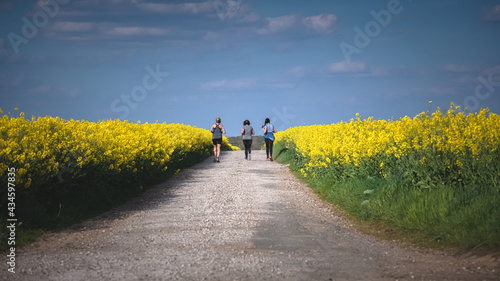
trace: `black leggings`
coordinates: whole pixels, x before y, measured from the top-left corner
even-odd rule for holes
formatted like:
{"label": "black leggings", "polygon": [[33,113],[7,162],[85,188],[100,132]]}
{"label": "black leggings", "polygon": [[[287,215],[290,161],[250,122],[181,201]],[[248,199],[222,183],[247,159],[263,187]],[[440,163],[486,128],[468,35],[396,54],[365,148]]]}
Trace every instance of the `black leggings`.
{"label": "black leggings", "polygon": [[273,141],[269,139],[266,138],[265,140],[266,148],[266,152],[267,158],[272,158],[273,150]]}
{"label": "black leggings", "polygon": [[243,140],[244,145],[245,149],[245,157],[248,158],[248,155],[251,154],[251,150],[252,140]]}

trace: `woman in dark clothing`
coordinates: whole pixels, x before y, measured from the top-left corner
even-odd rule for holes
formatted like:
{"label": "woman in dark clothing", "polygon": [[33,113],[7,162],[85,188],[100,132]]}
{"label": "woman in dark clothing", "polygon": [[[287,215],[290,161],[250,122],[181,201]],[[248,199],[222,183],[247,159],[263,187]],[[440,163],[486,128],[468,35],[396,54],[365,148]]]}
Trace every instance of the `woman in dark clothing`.
{"label": "woman in dark clothing", "polygon": [[244,127],[243,127],[241,132],[244,145],[245,149],[245,160],[251,160],[251,153],[252,137],[255,133],[252,127],[249,120],[245,120],[243,123]]}
{"label": "woman in dark clothing", "polygon": [[270,124],[270,119],[266,117],[265,121],[265,125],[262,126],[264,132],[264,136],[266,145],[266,150],[267,160],[273,161],[272,154],[273,154],[273,150],[274,134],[275,133],[277,132],[274,126]]}
{"label": "woman in dark clothing", "polygon": [[221,118],[217,116],[216,120],[216,124],[213,124],[210,130],[211,131],[213,135],[212,140],[213,138],[214,150],[214,162],[220,162],[219,158],[220,156],[220,152],[222,141],[222,135],[226,133],[224,127],[220,124],[221,122]]}

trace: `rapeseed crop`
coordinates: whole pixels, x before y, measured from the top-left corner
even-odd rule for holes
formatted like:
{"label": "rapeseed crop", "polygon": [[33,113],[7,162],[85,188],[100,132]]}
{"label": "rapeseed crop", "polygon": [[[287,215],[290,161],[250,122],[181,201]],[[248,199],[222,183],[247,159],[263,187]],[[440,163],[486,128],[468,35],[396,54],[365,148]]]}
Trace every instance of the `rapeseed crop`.
{"label": "rapeseed crop", "polygon": [[[44,227],[55,220],[68,209],[76,207],[81,203],[81,208],[86,208],[90,205],[112,205],[115,199],[123,194],[131,194],[176,172],[181,168],[206,158],[213,153],[212,135],[208,130],[182,124],[151,123],[131,122],[115,120],[92,122],[81,120],[66,120],[56,117],[42,117],[26,119],[22,113],[17,117],[12,117],[9,112],[0,119],[0,178],[7,187],[8,169],[15,168],[16,217],[26,225]],[[0,202],[3,210],[1,217],[5,217],[7,212],[7,188],[2,188]],[[233,149],[224,136],[223,147],[227,150]]]}
{"label": "rapeseed crop", "polygon": [[292,167],[316,189],[324,198],[341,206],[362,219],[384,220],[397,227],[412,231],[423,232],[434,240],[471,247],[481,246],[500,247],[500,116],[483,109],[476,113],[466,113],[452,103],[448,110],[443,111],[439,108],[434,112],[423,112],[412,118],[408,117],[392,120],[361,119],[358,114],[348,122],[340,122],[336,124],[295,127],[276,134],[276,149],[293,162]]}

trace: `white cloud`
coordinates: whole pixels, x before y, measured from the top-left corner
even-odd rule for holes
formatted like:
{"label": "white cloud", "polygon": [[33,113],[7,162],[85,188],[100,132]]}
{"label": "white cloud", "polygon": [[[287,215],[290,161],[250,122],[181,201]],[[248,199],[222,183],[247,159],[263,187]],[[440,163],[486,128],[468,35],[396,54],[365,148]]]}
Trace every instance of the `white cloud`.
{"label": "white cloud", "polygon": [[500,21],[500,5],[497,5],[493,7],[486,12],[485,19],[489,21]]}
{"label": "white cloud", "polygon": [[391,73],[391,70],[387,68],[381,67],[374,67],[370,68],[370,74],[375,77],[387,76],[388,75]]}
{"label": "white cloud", "polygon": [[122,35],[126,36],[131,35],[163,35],[167,33],[168,31],[164,29],[158,28],[135,27],[134,27],[114,27],[106,31],[108,34],[115,35]]}
{"label": "white cloud", "polygon": [[257,29],[257,33],[261,35],[265,35],[279,32],[290,28],[295,24],[297,20],[296,16],[292,15],[287,15],[289,16],[284,16],[273,18],[268,18],[267,21],[267,26],[263,28]]}
{"label": "white cloud", "polygon": [[298,77],[302,77],[306,75],[307,71],[308,70],[304,67],[302,66],[298,66],[289,70],[289,73],[293,76]]}
{"label": "white cloud", "polygon": [[498,87],[498,86],[500,83],[500,65],[496,65],[498,66],[495,66],[488,68],[482,72],[482,77],[487,80],[492,82],[492,85],[494,85],[494,87]]}
{"label": "white cloud", "polygon": [[216,41],[221,39],[219,34],[211,31],[207,31],[204,37],[202,38],[209,41]]}
{"label": "white cloud", "polygon": [[458,77],[452,80],[453,82],[462,84],[466,84],[477,83],[477,77],[475,76],[468,75],[465,75]]}
{"label": "white cloud", "polygon": [[267,87],[271,89],[290,89],[295,87],[295,85],[294,83],[282,82],[269,82],[271,83],[267,83],[266,86]]}
{"label": "white cloud", "polygon": [[[327,34],[331,33],[336,29],[338,20],[337,16],[330,14],[323,14],[304,18],[294,15],[288,15],[272,18],[267,18],[266,21],[267,21],[265,26],[256,30],[257,34],[264,35],[273,34],[286,31],[291,30],[296,33],[299,32],[304,32],[307,30],[311,30],[317,33],[323,34]],[[257,21],[259,17],[255,16],[255,21]]]}
{"label": "white cloud", "polygon": [[41,85],[27,90],[27,93],[34,95],[43,94],[48,93],[51,89],[51,87],[47,84],[43,84]]}
{"label": "white cloud", "polygon": [[452,95],[456,94],[456,89],[455,87],[447,86],[436,86],[428,89],[428,92],[434,95]]}
{"label": "white cloud", "polygon": [[137,6],[142,9],[150,12],[170,14],[196,14],[214,12],[214,8],[211,2],[207,1],[202,3],[190,3],[176,4],[154,3],[142,3]]}
{"label": "white cloud", "polygon": [[56,89],[58,93],[59,94],[63,96],[76,97],[78,96],[80,92],[79,89],[73,88],[67,88],[61,87]]}
{"label": "white cloud", "polygon": [[270,89],[289,89],[293,88],[297,85],[293,82],[276,80],[261,81],[251,78],[241,78],[239,79],[224,79],[216,81],[208,82],[202,85],[202,90],[226,90],[249,89],[259,87]]}
{"label": "white cloud", "polygon": [[54,23],[53,28],[54,31],[71,32],[84,32],[92,30],[94,26],[94,23],[86,22],[71,22],[68,21],[64,22],[58,22]]}
{"label": "white cloud", "polygon": [[11,79],[10,85],[14,87],[18,87],[18,86],[22,85],[23,82],[25,82],[26,78],[24,75],[19,75],[13,78],[9,78]]}
{"label": "white cloud", "polygon": [[343,61],[339,62],[330,64],[329,69],[331,72],[340,73],[349,73],[362,72],[366,70],[366,66],[364,62],[352,62]]}
{"label": "white cloud", "polygon": [[498,66],[495,66],[488,68],[487,69],[483,71],[483,75],[487,75],[491,74],[496,76],[500,75],[500,65],[496,65]]}
{"label": "white cloud", "polygon": [[[105,0],[104,2],[108,4],[112,4],[114,5],[119,4],[123,4],[123,2],[130,2],[126,0]],[[132,3],[135,1],[131,1]]]}
{"label": "white cloud", "polygon": [[337,23],[338,19],[335,15],[331,14],[320,14],[322,15],[313,16],[304,18],[302,21],[306,26],[320,33],[329,33],[333,32],[336,28]]}
{"label": "white cloud", "polygon": [[473,72],[477,70],[475,67],[468,66],[464,65],[454,64],[448,64],[444,66],[443,65],[442,69],[449,72],[463,73],[466,72]]}
{"label": "white cloud", "polygon": [[[82,6],[87,6],[106,5],[111,5],[126,4],[135,3],[138,1],[134,0],[81,0],[77,1],[72,1],[77,3],[77,5]],[[41,0],[40,2],[47,1],[45,0]]]}
{"label": "white cloud", "polygon": [[202,84],[202,89],[208,90],[221,89],[239,89],[250,88],[255,85],[256,81],[254,79],[248,78],[240,78],[242,79],[237,79],[229,80],[225,79],[217,81],[209,82],[208,82],[203,85]]}
{"label": "white cloud", "polygon": [[249,13],[247,14],[241,18],[237,20],[238,22],[251,23],[256,22],[260,20],[261,20],[261,16],[255,13]]}

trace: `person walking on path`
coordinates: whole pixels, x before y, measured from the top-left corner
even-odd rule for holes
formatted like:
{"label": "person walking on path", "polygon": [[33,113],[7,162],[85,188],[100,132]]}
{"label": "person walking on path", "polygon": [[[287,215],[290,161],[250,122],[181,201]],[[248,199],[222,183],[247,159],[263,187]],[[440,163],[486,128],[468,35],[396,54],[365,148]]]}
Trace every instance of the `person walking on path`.
{"label": "person walking on path", "polygon": [[216,123],[212,125],[212,126],[210,130],[213,134],[212,138],[214,146],[214,158],[213,162],[220,162],[219,158],[220,156],[220,152],[222,141],[222,135],[226,133],[224,128],[221,124],[221,119],[222,118],[218,117],[216,119]]}
{"label": "person walking on path", "polygon": [[271,123],[270,125],[270,119],[266,117],[265,121],[265,125],[262,126],[264,133],[264,137],[265,139],[267,160],[273,161],[272,155],[273,153],[273,143],[275,139],[273,134],[277,132],[275,128]]}
{"label": "person walking on path", "polygon": [[245,120],[243,123],[243,127],[241,132],[242,136],[243,143],[245,148],[245,160],[251,160],[251,153],[252,137],[255,133],[252,127],[249,120]]}

